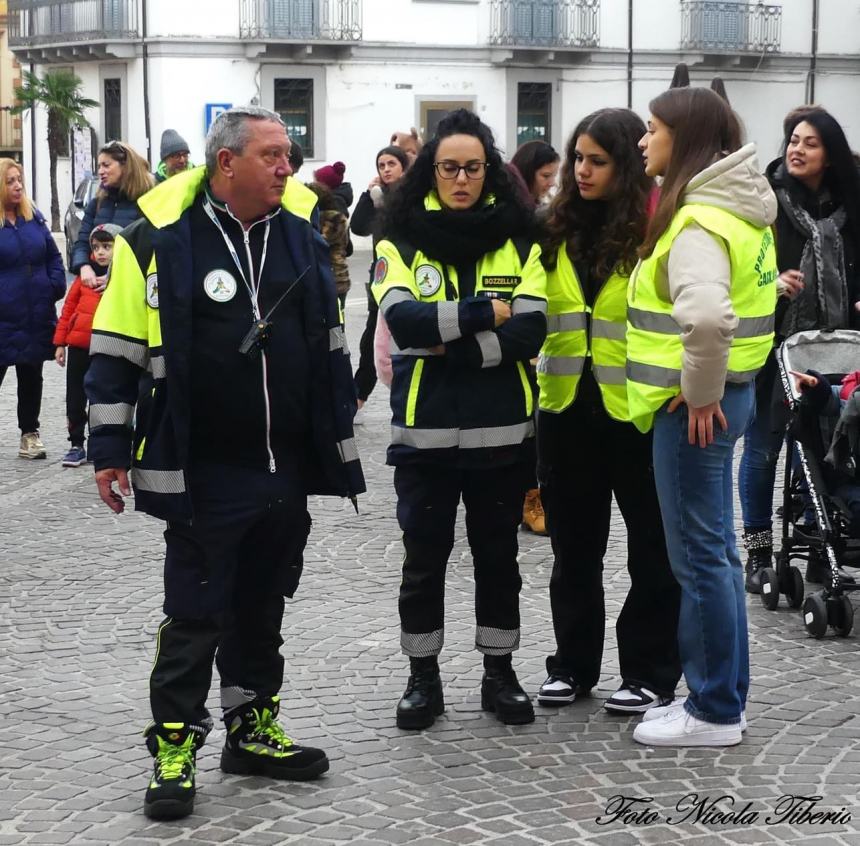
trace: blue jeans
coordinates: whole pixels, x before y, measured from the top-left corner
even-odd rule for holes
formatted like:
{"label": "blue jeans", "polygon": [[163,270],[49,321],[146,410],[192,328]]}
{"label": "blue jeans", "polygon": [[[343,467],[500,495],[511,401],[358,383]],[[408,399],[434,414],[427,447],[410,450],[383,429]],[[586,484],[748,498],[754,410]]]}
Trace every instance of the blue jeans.
{"label": "blue jeans", "polygon": [[761,403],[756,412],[754,420],[745,434],[743,451],[739,469],[738,484],[744,526],[746,530],[758,531],[771,528],[773,516],[773,502],[777,463],[784,437],[784,430],[771,431],[773,427],[769,403]]}
{"label": "blue jeans", "polygon": [[688,444],[688,416],[685,405],[670,414],[663,408],[656,414],[653,446],[655,478],[672,570],[682,590],[678,632],[681,663],[690,694],[685,707],[693,716],[711,723],[737,724],[744,709],[749,685],[749,654],[743,572],[737,549],[733,521],[733,448],[753,419],[755,404],[753,383],[738,385],[727,384],[721,406],[729,427],[724,433],[716,422],[714,442],[705,448]]}

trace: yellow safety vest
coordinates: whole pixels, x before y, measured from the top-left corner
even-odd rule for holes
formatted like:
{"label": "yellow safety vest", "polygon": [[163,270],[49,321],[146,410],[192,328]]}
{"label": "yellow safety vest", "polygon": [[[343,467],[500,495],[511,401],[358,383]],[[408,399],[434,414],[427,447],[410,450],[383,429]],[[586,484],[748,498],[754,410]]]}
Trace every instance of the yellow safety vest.
{"label": "yellow safety vest", "polygon": [[563,245],[558,251],[555,267],[547,273],[547,337],[538,359],[537,378],[540,390],[539,410],[557,413],[569,407],[575,400],[585,360],[590,355],[592,371],[599,386],[605,409],[612,418],[624,421],[628,420],[626,385],[626,333],[627,291],[629,276],[614,271],[600,288],[592,308],[587,305],[577,274],[566,249]]}
{"label": "yellow safety vest", "polygon": [[753,380],[772,349],[777,270],[774,240],[770,229],[755,226],[725,210],[709,205],[689,204],[681,207],[657,243],[651,255],[636,267],[628,291],[627,358],[627,391],[630,417],[639,430],[645,432],[652,428],[654,414],[669,399],[679,394],[683,355],[680,328],[672,316],[673,304],[657,290],[658,263],[667,259],[672,243],[685,226],[693,222],[723,239],[728,247],[731,270],[730,297],[733,309],[739,320],[729,352],[726,382],[741,383]]}

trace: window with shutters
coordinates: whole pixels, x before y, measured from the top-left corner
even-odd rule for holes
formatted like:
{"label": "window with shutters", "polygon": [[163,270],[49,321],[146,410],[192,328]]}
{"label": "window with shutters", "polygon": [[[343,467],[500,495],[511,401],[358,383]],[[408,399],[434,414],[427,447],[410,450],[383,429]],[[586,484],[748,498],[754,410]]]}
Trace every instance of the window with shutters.
{"label": "window with shutters", "polygon": [[532,140],[542,140],[549,143],[551,131],[551,115],[552,83],[543,83],[521,82],[517,84],[517,146]]}
{"label": "window with shutters", "polygon": [[268,0],[269,29],[272,36],[277,37],[297,38],[304,37],[310,38],[319,36],[319,0]]}
{"label": "window with shutters", "polygon": [[274,111],[280,115],[286,126],[289,137],[301,145],[305,159],[314,159],[314,79],[276,78],[274,82]]}

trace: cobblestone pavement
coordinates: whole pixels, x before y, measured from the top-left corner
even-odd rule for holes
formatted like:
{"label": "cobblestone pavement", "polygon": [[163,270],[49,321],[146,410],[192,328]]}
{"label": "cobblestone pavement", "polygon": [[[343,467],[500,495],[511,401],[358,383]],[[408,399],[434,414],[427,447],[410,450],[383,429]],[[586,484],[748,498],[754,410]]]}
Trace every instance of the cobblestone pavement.
{"label": "cobblestone pavement", "polygon": [[[626,589],[624,531],[615,521],[606,564],[609,628],[604,675],[594,696],[557,711],[539,708],[534,725],[505,728],[479,708],[480,657],[473,650],[472,583],[462,524],[448,574],[448,622],[442,667],[448,710],[430,731],[410,734],[394,728],[394,708],[405,683],[407,662],[399,653],[396,602],[401,556],[390,471],[383,463],[387,434],[387,391],[374,392],[358,437],[370,488],[357,517],[348,503],[322,499],[311,504],[314,521],[303,582],[285,617],[287,668],[283,710],[291,734],[328,750],[332,770],[317,783],[294,784],[228,776],[218,770],[220,726],[200,755],[196,814],[171,825],[148,822],[140,809],[150,763],[139,736],[148,718],[146,684],[159,620],[162,552],[161,524],[137,513],[114,516],[98,501],[89,468],[63,469],[59,463],[65,444],[62,371],[48,364],[42,418],[48,461],[30,463],[17,459],[13,373],[8,374],[0,403],[0,844],[242,844],[246,846],[341,844],[569,844],[760,843],[860,844],[860,655],[856,636],[815,641],[806,636],[797,611],[766,612],[755,597],[749,601],[753,682],[744,743],[728,750],[677,751],[642,748],[631,740],[633,720],[607,715],[601,704],[618,682],[612,623]],[[547,539],[521,534],[523,645],[515,660],[523,682],[531,692],[539,686],[552,637],[547,590],[551,559]],[[838,820],[809,824],[779,817],[778,802],[782,795],[821,795],[820,807],[837,811]],[[348,336],[355,351],[365,311],[362,287],[369,255],[353,257],[355,287],[347,306]],[[692,792],[724,811],[747,809],[734,824],[688,818],[674,806]],[[638,824],[607,820],[613,796],[651,797]]]}

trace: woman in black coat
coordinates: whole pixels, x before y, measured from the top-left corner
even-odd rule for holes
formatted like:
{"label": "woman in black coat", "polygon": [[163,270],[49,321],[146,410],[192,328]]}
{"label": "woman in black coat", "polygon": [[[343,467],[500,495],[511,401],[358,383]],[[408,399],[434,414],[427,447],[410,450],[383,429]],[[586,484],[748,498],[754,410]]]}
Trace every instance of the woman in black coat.
{"label": "woman in black coat", "polygon": [[72,251],[70,272],[80,275],[83,285],[97,290],[104,289],[105,277],[97,277],[94,269],[89,263],[90,253],[89,236],[95,226],[109,223],[124,227],[135,221],[141,215],[136,202],[155,183],[146,162],[131,146],[119,141],[111,141],[99,150],[97,170],[101,185],[98,195],[86,207],[81,227]]}

